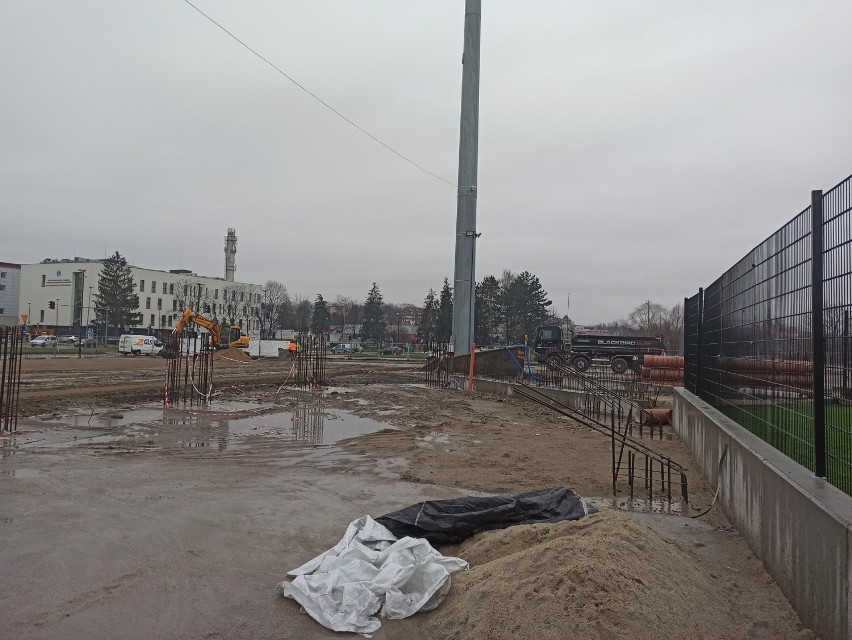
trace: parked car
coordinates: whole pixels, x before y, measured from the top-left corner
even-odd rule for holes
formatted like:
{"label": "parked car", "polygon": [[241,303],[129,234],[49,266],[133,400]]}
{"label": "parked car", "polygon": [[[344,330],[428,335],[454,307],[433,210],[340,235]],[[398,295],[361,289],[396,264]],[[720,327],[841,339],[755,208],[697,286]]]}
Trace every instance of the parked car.
{"label": "parked car", "polygon": [[77,336],[71,335],[66,335],[58,337],[59,344],[67,344],[76,345],[79,340]]}
{"label": "parked car", "polygon": [[85,348],[94,348],[98,347],[98,339],[94,338],[86,338],[81,341],[81,346]]}
{"label": "parked car", "polygon": [[46,335],[38,336],[30,341],[30,346],[46,347],[53,346],[55,347],[57,344],[57,338],[54,336]]}
{"label": "parked car", "polygon": [[336,343],[330,348],[330,353],[335,354],[348,354],[361,352],[362,350],[360,346],[346,343]]}
{"label": "parked car", "polygon": [[403,349],[398,346],[388,346],[381,351],[382,355],[399,355],[403,353]]}

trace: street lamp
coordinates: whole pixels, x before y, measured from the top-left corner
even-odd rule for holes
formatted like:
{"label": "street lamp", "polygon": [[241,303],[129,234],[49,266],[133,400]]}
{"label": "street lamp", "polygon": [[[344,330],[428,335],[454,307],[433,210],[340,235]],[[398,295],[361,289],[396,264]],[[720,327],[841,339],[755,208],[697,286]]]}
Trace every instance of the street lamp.
{"label": "street lamp", "polygon": [[54,332],[56,351],[58,355],[59,350],[58,346],[59,342],[58,330],[59,318],[59,313],[60,299],[55,299],[56,319],[56,323]]}
{"label": "street lamp", "polygon": [[[80,308],[79,315],[79,329],[78,352],[78,360],[82,357],[83,324],[82,320],[83,318],[84,293],[85,289],[85,277],[86,269],[79,269],[78,272],[81,273],[81,285],[79,291]],[[76,295],[75,298],[75,303],[72,308],[76,308]]]}

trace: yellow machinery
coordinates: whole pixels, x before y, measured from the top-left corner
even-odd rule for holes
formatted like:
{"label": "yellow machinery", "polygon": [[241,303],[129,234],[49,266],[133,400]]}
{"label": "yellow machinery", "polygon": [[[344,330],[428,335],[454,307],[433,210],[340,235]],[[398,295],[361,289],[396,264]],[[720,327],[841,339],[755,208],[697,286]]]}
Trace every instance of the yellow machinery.
{"label": "yellow machinery", "polygon": [[159,354],[166,358],[175,358],[179,350],[179,343],[183,331],[189,324],[193,323],[208,330],[210,334],[210,346],[216,349],[224,349],[229,347],[248,348],[250,339],[244,334],[239,326],[233,325],[224,327],[217,322],[187,307],[175,326],[168,343]]}

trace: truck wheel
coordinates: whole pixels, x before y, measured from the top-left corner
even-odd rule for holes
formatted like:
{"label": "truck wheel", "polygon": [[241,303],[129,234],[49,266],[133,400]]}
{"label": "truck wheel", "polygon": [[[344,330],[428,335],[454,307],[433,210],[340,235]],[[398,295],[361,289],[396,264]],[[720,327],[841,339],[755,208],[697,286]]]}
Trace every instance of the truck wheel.
{"label": "truck wheel", "polygon": [[141,351],[137,350],[132,351],[132,353],[134,356],[138,356],[141,355]]}
{"label": "truck wheel", "polygon": [[627,361],[623,358],[619,358],[612,359],[610,364],[612,369],[615,373],[620,374],[626,372],[629,367]]}
{"label": "truck wheel", "polygon": [[585,357],[577,357],[572,360],[571,363],[574,368],[581,372],[585,372],[589,370],[591,366],[591,360]]}

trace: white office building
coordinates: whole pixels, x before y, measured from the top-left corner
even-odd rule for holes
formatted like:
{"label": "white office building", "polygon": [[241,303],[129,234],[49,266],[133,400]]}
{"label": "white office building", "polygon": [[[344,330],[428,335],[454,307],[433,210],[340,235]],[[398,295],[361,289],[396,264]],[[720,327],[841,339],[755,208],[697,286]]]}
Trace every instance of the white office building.
{"label": "white office building", "polygon": [[[247,334],[257,333],[260,327],[259,314],[263,296],[262,285],[237,282],[221,278],[199,275],[187,269],[161,270],[130,266],[135,292],[139,297],[138,320],[136,327],[159,330],[173,327],[179,314],[188,306],[225,324],[239,325]],[[17,302],[20,313],[29,313],[30,324],[70,329],[95,322],[95,303],[103,261],[76,257],[71,259],[48,259],[36,264],[20,264],[20,293]]]}
{"label": "white office building", "polygon": [[19,307],[20,291],[20,281],[21,265],[13,263],[0,262],[0,326],[13,326],[21,323],[22,319],[20,316],[21,311]]}

